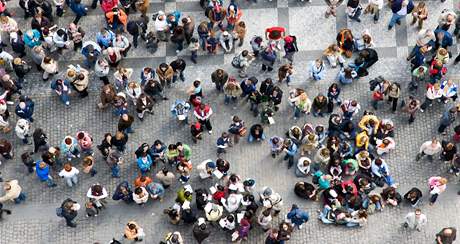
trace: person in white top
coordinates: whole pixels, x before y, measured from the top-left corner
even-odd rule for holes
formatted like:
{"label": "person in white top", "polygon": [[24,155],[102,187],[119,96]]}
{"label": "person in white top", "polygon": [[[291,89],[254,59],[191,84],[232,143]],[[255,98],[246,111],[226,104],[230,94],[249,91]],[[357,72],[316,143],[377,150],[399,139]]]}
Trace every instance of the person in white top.
{"label": "person in white top", "polygon": [[32,144],[28,139],[30,135],[29,136],[30,126],[30,122],[27,120],[23,119],[19,119],[17,122],[15,129],[16,135],[21,139],[24,144]]}
{"label": "person in white top", "polygon": [[411,212],[406,215],[405,218],[405,222],[403,223],[403,227],[413,229],[415,229],[420,232],[421,231],[423,226],[425,226],[427,222],[427,218],[425,214],[424,215],[420,209],[416,209],[415,212]]}
{"label": "person in white top", "polygon": [[383,155],[381,154],[387,153],[391,150],[395,149],[395,141],[390,137],[386,137],[382,140],[377,139],[376,142],[377,145],[376,150],[378,155]]}
{"label": "person in white top", "polygon": [[427,90],[425,100],[423,103],[420,108],[420,112],[424,113],[423,112],[429,105],[431,108],[433,100],[442,98],[443,94],[443,90],[440,89],[440,87],[439,83],[435,83],[434,85],[429,85],[428,89]]}
{"label": "person in white top", "polygon": [[65,178],[64,179],[69,187],[73,187],[72,186],[77,184],[78,183],[78,179],[77,175],[79,174],[79,170],[74,167],[69,163],[65,163],[67,164],[64,164],[64,168],[60,171],[59,176],[63,178]]}
{"label": "person in white top", "polygon": [[308,157],[303,157],[299,158],[295,173],[297,177],[305,177],[309,174],[311,161]]}
{"label": "person in white top", "polygon": [[231,213],[237,211],[240,206],[243,198],[242,194],[240,194],[236,192],[232,193],[228,195],[227,199],[222,199],[221,201],[226,210]]}
{"label": "person in white top", "polygon": [[430,162],[434,161],[433,160],[433,156],[436,154],[441,152],[442,148],[441,143],[435,138],[434,137],[431,141],[427,141],[422,144],[416,157],[416,161],[419,161],[422,157],[426,155]]}
{"label": "person in white top", "polygon": [[148,200],[149,199],[149,195],[147,191],[144,187],[139,187],[135,189],[133,193],[133,198],[134,202],[135,202],[139,205],[143,206]]}
{"label": "person in white top", "polygon": [[164,12],[163,11],[159,11],[157,16],[154,22],[155,32],[156,30],[156,35],[160,41],[168,41],[167,37],[169,29],[167,21],[167,18]]}
{"label": "person in white top", "polygon": [[105,199],[108,197],[108,193],[107,191],[101,184],[97,183],[93,185],[92,185],[88,191],[87,193],[87,197],[95,204],[98,209],[101,209],[106,203]]}
{"label": "person in white top", "polygon": [[268,231],[271,227],[272,216],[271,215],[271,209],[266,209],[263,211],[261,211],[257,219],[257,223],[261,226],[264,231]]}

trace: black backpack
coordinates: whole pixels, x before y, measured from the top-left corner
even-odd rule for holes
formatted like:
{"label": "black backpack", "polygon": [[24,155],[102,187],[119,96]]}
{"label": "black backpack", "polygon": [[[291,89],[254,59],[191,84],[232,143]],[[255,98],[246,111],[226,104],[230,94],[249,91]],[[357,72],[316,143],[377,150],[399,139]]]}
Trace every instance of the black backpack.
{"label": "black backpack", "polygon": [[370,89],[370,91],[374,91],[374,90],[377,86],[380,83],[384,81],[384,78],[381,76],[379,76],[369,81]]}

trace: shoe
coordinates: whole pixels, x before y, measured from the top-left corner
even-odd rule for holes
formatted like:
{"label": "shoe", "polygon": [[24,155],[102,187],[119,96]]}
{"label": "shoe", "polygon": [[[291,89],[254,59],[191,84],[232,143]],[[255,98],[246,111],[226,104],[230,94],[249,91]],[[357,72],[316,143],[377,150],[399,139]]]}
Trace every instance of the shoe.
{"label": "shoe", "polygon": [[71,224],[66,225],[73,228],[75,228],[77,225],[75,223],[71,223]]}
{"label": "shoe", "polygon": [[422,109],[420,109],[420,112],[423,113],[425,111]]}
{"label": "shoe", "polygon": [[391,30],[393,27],[392,26],[388,26],[388,30]]}
{"label": "shoe", "polygon": [[361,21],[359,18],[357,19],[355,19],[359,24]]}
{"label": "shoe", "polygon": [[209,129],[208,134],[212,134],[212,130],[210,130]]}

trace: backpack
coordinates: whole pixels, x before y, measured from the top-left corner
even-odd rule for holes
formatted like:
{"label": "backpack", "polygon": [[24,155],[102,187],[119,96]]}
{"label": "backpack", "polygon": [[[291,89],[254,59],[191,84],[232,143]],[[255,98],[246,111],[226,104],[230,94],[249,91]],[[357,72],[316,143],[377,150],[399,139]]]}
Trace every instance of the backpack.
{"label": "backpack", "polygon": [[56,215],[59,217],[63,217],[63,211],[62,207],[58,207],[57,209],[56,207]]}
{"label": "backpack", "polygon": [[238,69],[241,68],[239,56],[235,56],[232,60],[231,65],[232,63],[232,66]]}
{"label": "backpack", "polygon": [[382,76],[378,76],[378,77],[373,79],[369,81],[370,89],[370,91],[374,91],[377,86],[380,82],[384,81],[384,78]]}

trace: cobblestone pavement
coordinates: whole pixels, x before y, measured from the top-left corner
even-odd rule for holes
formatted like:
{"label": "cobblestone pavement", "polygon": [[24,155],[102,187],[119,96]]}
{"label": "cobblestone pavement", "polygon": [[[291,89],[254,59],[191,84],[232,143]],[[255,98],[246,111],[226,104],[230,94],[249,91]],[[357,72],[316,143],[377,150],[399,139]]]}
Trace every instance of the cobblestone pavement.
{"label": "cobblestone pavement", "polygon": [[[74,229],[65,227],[65,223],[55,215],[55,209],[65,198],[70,197],[82,203],[88,187],[95,182],[100,182],[112,193],[116,185],[123,179],[133,181],[136,175],[133,152],[143,142],[153,143],[154,139],[160,139],[168,144],[181,141],[190,145],[193,151],[192,161],[195,165],[208,158],[215,159],[215,143],[219,134],[227,129],[232,115],[239,115],[249,125],[257,121],[249,112],[248,104],[240,100],[237,109],[223,105],[223,97],[215,92],[210,83],[210,73],[220,66],[236,74],[230,64],[233,54],[208,56],[201,53],[197,65],[189,65],[186,71],[186,83],[177,83],[168,91],[169,101],[156,104],[154,116],[147,115],[143,122],[136,121],[134,127],[136,132],[129,137],[128,158],[133,158],[122,166],[122,179],[112,179],[106,166],[98,154],[96,167],[99,173],[93,178],[82,174],[78,186],[69,190],[58,178],[58,187],[51,189],[40,183],[35,176],[28,175],[18,157],[0,166],[4,179],[18,178],[28,196],[27,203],[15,206],[6,206],[13,210],[13,214],[0,223],[0,244],[31,243],[106,243],[113,237],[119,238],[127,221],[135,219],[144,228],[147,235],[144,243],[157,243],[167,231],[180,230],[188,244],[194,242],[190,227],[170,225],[161,211],[172,204],[178,184],[166,193],[164,203],[150,202],[143,208],[110,201],[107,209],[97,218],[87,219],[81,211],[77,219],[78,227]],[[407,125],[407,119],[400,111],[392,115],[388,105],[376,112],[381,118],[392,118],[396,125],[395,140],[398,148],[386,156],[393,176],[400,185],[399,189],[401,193],[416,185],[428,195],[426,181],[432,175],[444,175],[450,180],[447,192],[441,195],[436,206],[428,206],[426,197],[422,207],[428,218],[428,226],[421,232],[406,231],[400,228],[403,216],[411,209],[405,206],[385,210],[371,216],[366,227],[359,229],[347,229],[336,226],[325,226],[316,219],[320,204],[299,199],[293,193],[293,186],[297,180],[292,170],[288,171],[281,159],[272,160],[267,142],[248,144],[245,140],[229,150],[225,156],[231,164],[231,171],[243,176],[256,178],[258,188],[269,184],[284,197],[286,208],[295,203],[308,210],[311,216],[310,220],[302,230],[295,231],[291,243],[357,243],[380,244],[411,243],[417,244],[432,243],[434,235],[440,229],[447,226],[460,227],[460,199],[456,194],[458,180],[447,174],[446,166],[439,163],[415,162],[414,158],[420,144],[435,135],[439,115],[443,109],[440,104],[435,104],[433,108],[418,117],[412,125]],[[335,41],[335,35],[340,28],[347,27],[358,33],[367,28],[373,34],[380,58],[379,62],[370,70],[370,76],[342,89],[343,99],[356,98],[365,109],[370,107],[368,85],[368,78],[382,75],[400,83],[405,87],[409,79],[409,68],[405,59],[410,46],[414,45],[414,27],[407,27],[406,21],[392,30],[387,32],[387,24],[391,16],[390,10],[386,5],[378,24],[374,24],[370,16],[362,16],[363,23],[347,22],[344,3],[339,9],[337,18],[324,19],[325,1],[315,0],[311,3],[302,3],[292,0],[259,1],[255,4],[240,0],[243,10],[243,19],[248,25],[248,39],[257,34],[262,35],[266,26],[281,25],[287,27],[290,34],[298,36],[300,52],[296,56],[293,86],[307,89],[310,96],[314,96],[320,91],[325,92],[336,76],[338,69],[328,68],[326,78],[318,82],[306,81],[307,62],[319,57],[323,49]],[[66,134],[73,134],[80,129],[88,130],[98,143],[105,132],[115,132],[117,120],[109,111],[100,112],[97,108],[99,81],[93,78],[89,97],[83,100],[73,97],[71,107],[66,109],[36,72],[27,77],[26,91],[36,102],[35,120],[32,129],[40,127],[48,134],[52,145],[56,145]],[[213,116],[214,133],[195,145],[190,140],[188,127],[179,126],[170,115],[169,108],[173,98],[187,98],[185,90],[195,78],[205,82],[205,99],[210,102],[215,112]],[[148,65],[156,67],[160,62],[173,60],[175,54],[172,46],[163,44],[153,57],[146,55],[143,48],[134,49],[124,61],[124,65],[136,68],[136,76],[142,67]],[[327,124],[326,118],[303,117],[294,122],[292,112],[284,100],[282,108],[275,116],[276,124],[266,128],[267,137],[283,134],[293,124],[301,125],[306,122]],[[197,1],[169,1],[151,1],[150,13],[160,10],[171,11],[175,9],[194,16],[197,22],[205,18]],[[87,34],[86,39],[93,39],[104,22],[99,8],[82,19],[81,23]],[[426,26],[434,28],[440,11],[458,4],[448,0],[443,3],[436,1],[426,2],[431,13]],[[81,63],[81,54],[65,53],[60,59],[61,71],[69,64]],[[206,243],[229,243],[229,234],[218,231],[213,233]],[[264,234],[257,228],[250,233],[249,243],[263,243]],[[32,147],[21,145],[19,140],[11,133],[6,137],[16,144],[16,156]],[[260,74],[258,64],[250,68],[249,72],[262,80],[268,77],[276,77],[275,72]],[[64,17],[58,20],[58,26],[68,23],[74,18],[69,11]],[[449,66],[449,74],[460,78],[459,67]],[[211,183],[199,181],[195,172],[191,181],[193,186]],[[22,27],[30,25],[22,19],[20,9],[15,8]],[[236,50],[250,47],[247,40],[243,47]],[[18,1],[10,1],[10,5],[16,6]],[[457,52],[455,44],[452,51],[455,56]],[[288,88],[283,85],[283,89],[287,95]],[[188,56],[185,52],[178,56]]]}

